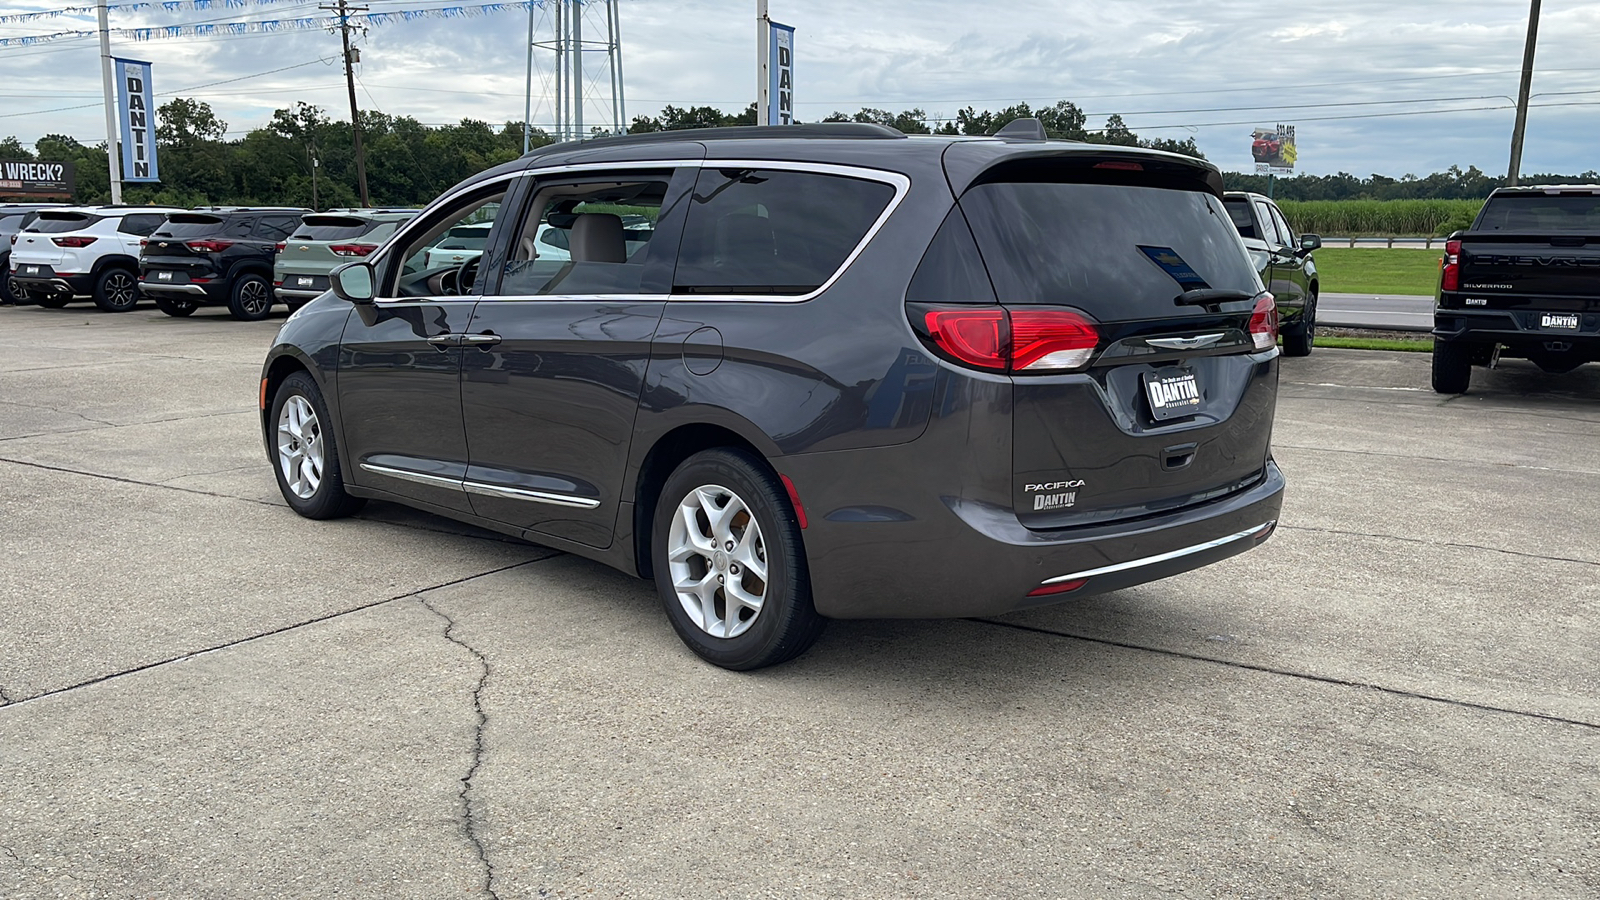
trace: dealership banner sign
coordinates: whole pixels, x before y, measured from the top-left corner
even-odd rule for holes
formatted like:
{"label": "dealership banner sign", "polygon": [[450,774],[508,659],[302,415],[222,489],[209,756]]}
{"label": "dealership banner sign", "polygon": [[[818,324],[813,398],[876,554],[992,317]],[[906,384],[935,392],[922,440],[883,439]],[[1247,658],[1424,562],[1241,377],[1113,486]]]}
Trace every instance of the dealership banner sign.
{"label": "dealership banner sign", "polygon": [[1297,153],[1295,138],[1295,126],[1279,124],[1273,127],[1259,127],[1252,134],[1252,157],[1256,164],[1256,174],[1293,174]]}
{"label": "dealership banner sign", "polygon": [[74,162],[64,162],[0,161],[0,196],[20,196],[71,199],[74,189]]}
{"label": "dealership banner sign", "polygon": [[794,125],[793,70],[794,28],[769,21],[768,41],[769,81],[768,125]]}
{"label": "dealership banner sign", "polygon": [[158,182],[159,178],[156,154],[155,132],[156,128],[151,81],[151,64],[147,62],[114,58],[114,76],[116,80],[119,105],[119,128],[121,148],[123,182]]}

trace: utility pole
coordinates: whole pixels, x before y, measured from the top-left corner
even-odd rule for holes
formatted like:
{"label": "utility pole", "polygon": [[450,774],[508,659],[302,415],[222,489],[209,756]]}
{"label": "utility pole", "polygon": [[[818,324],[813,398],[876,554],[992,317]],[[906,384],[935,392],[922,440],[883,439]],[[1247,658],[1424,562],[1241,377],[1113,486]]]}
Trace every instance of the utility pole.
{"label": "utility pole", "polygon": [[113,63],[110,53],[107,0],[96,0],[101,59],[107,143],[109,182],[111,202],[115,206],[121,203],[121,186],[117,120],[114,103],[113,80]]}
{"label": "utility pole", "polygon": [[365,13],[370,8],[365,6],[349,6],[347,0],[337,0],[336,4],[320,6],[321,10],[336,12],[344,50],[344,61],[353,133],[353,145],[355,156],[360,202],[364,208],[371,206],[367,184],[363,143],[356,98],[353,71],[353,64],[359,60],[359,50],[351,48],[350,31],[357,26],[350,25],[349,17],[353,13]]}
{"label": "utility pole", "polygon": [[1507,179],[1507,186],[1517,186],[1519,181],[1527,113],[1529,103],[1537,37],[1537,31],[1541,0],[1531,0],[1529,19],[1511,148]]}
{"label": "utility pole", "polygon": [[758,80],[756,125],[767,125],[770,119],[770,106],[772,99],[769,94],[770,79],[769,72],[771,63],[769,29],[770,24],[768,0],[757,0],[757,15],[756,19],[758,56],[757,75]]}

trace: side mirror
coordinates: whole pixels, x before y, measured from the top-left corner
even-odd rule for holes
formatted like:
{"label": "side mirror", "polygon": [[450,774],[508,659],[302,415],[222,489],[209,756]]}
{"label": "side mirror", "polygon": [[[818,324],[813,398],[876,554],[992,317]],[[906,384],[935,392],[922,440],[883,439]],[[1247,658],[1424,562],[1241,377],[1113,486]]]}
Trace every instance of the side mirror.
{"label": "side mirror", "polygon": [[370,264],[363,262],[354,262],[340,267],[330,272],[330,282],[333,292],[342,299],[357,304],[371,303],[375,295],[375,272]]}
{"label": "side mirror", "polygon": [[1302,234],[1300,240],[1300,249],[1305,252],[1310,252],[1321,248],[1322,244],[1322,240],[1319,235],[1311,234]]}

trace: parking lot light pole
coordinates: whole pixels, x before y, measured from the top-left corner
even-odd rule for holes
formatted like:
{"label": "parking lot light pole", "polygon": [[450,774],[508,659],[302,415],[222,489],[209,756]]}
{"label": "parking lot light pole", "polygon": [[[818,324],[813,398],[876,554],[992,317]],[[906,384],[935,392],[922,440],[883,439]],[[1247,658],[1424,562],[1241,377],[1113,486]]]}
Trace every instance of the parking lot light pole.
{"label": "parking lot light pole", "polygon": [[1519,181],[1527,113],[1529,104],[1541,0],[1531,0],[1530,10],[1523,62],[1507,176],[1507,186],[1517,186]]}
{"label": "parking lot light pole", "polygon": [[117,126],[113,87],[113,64],[110,52],[107,0],[97,0],[96,7],[98,21],[107,141],[109,183],[111,203],[116,205],[121,203],[121,188]]}

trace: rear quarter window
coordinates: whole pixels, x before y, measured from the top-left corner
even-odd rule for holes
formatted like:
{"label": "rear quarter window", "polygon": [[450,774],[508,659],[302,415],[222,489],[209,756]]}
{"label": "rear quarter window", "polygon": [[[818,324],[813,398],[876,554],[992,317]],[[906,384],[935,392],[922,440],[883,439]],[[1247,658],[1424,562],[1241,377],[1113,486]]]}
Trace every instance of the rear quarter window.
{"label": "rear quarter window", "polygon": [[1208,288],[1259,293],[1261,284],[1221,199],[1205,192],[1158,187],[1094,183],[1006,183],[979,184],[960,198],[1000,302],[1007,304],[1050,304],[1076,307],[1103,321],[1173,317],[1192,309],[1173,302],[1186,290]]}
{"label": "rear quarter window", "polygon": [[123,217],[118,226],[118,232],[140,236],[147,236],[157,229],[166,218],[165,214],[130,214]]}
{"label": "rear quarter window", "polygon": [[882,182],[825,173],[762,169],[704,168],[697,179],[679,252],[674,283],[675,293],[708,294],[802,295],[821,287],[837,272],[893,200],[896,188]]}

